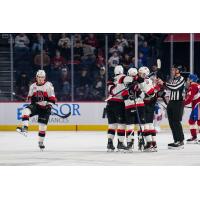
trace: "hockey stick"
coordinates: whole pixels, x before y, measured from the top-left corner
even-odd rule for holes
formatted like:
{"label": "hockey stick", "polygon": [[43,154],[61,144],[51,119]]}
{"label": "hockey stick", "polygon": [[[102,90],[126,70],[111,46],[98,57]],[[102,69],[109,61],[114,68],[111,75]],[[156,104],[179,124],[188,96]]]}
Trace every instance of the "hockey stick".
{"label": "hockey stick", "polygon": [[[59,115],[58,113],[52,112],[51,111],[51,115],[55,115],[59,117],[64,119],[69,117],[71,115],[71,111],[70,111],[65,115]],[[26,101],[27,99],[21,96],[20,96],[13,92],[12,94],[17,97],[21,99],[22,100]]]}
{"label": "hockey stick", "polygon": [[138,118],[138,122],[140,130],[140,134],[138,136],[139,141],[138,142],[139,150],[142,151],[142,145],[144,150],[144,147],[145,143],[144,138],[142,128],[140,117],[138,109],[135,98],[136,98],[136,94],[134,92],[134,102],[136,106],[135,105],[137,117]]}
{"label": "hockey stick", "polygon": [[[122,92],[128,89],[129,89],[130,86],[129,86],[127,87],[126,87],[115,94],[114,94],[103,101],[105,101],[106,102],[112,98],[116,96]],[[131,86],[133,85],[132,83]]]}
{"label": "hockey stick", "polygon": [[58,113],[52,112],[51,111],[51,115],[55,115],[59,117],[64,119],[69,117],[71,115],[71,111],[65,115],[59,115]]}
{"label": "hockey stick", "polygon": [[158,101],[157,102],[158,104],[162,106],[166,111],[167,109],[167,107],[166,107]]}

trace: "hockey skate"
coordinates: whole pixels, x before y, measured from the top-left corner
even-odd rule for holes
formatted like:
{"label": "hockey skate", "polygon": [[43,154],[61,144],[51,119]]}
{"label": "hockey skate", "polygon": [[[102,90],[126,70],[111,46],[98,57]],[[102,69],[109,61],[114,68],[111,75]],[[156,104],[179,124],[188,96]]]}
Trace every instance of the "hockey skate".
{"label": "hockey skate", "polygon": [[133,152],[134,146],[134,139],[131,139],[131,142],[127,142],[127,146],[128,152],[131,152],[129,153]]}
{"label": "hockey skate", "polygon": [[193,138],[190,138],[186,140],[187,144],[198,144],[199,143],[197,138],[195,137],[191,137]]}
{"label": "hockey skate", "polygon": [[152,150],[153,152],[157,152],[158,150],[157,149],[157,145],[156,141],[152,141]]}
{"label": "hockey skate", "polygon": [[143,151],[144,150],[145,142],[143,138],[142,137],[138,137],[138,149],[139,151]]}
{"label": "hockey skate", "polygon": [[27,126],[23,126],[21,127],[17,127],[16,130],[17,132],[26,137],[27,137],[28,133],[28,127]]}
{"label": "hockey skate", "polygon": [[147,152],[152,152],[153,149],[152,142],[147,142],[147,143],[144,148],[144,151]]}
{"label": "hockey skate", "polygon": [[112,152],[116,149],[115,148],[113,144],[113,140],[109,138],[108,141],[107,148],[107,152]]}
{"label": "hockey skate", "polygon": [[128,150],[128,148],[123,144],[125,143],[121,142],[118,140],[117,148],[118,152],[122,152],[126,153]]}
{"label": "hockey skate", "polygon": [[184,142],[174,142],[176,143],[172,143],[168,144],[168,149],[174,149],[175,150],[184,149]]}
{"label": "hockey skate", "polygon": [[41,151],[43,151],[45,147],[43,142],[38,142],[38,145]]}

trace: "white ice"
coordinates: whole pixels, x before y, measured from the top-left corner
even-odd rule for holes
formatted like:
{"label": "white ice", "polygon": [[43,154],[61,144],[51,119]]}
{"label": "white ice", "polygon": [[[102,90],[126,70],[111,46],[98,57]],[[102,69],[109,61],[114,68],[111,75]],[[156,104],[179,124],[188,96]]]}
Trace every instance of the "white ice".
{"label": "white ice", "polygon": [[[170,131],[163,131],[157,135],[159,152],[140,152],[136,150],[132,153],[117,153],[119,152],[110,153],[106,152],[106,145],[107,141],[106,136],[106,132],[53,132],[49,131],[45,141],[46,149],[42,152],[38,149],[37,142],[37,136],[36,132],[30,132],[27,138],[16,132],[0,132],[0,166],[34,166],[41,165],[45,166],[52,165],[57,165],[61,166],[66,165],[74,165],[78,166],[87,165],[113,166],[125,165],[123,166],[136,165],[147,165],[151,166],[164,165],[194,165],[192,166],[200,165],[200,144],[187,144],[183,150],[167,150],[167,143],[172,142],[172,137]],[[190,134],[185,134],[186,138],[188,138]]]}

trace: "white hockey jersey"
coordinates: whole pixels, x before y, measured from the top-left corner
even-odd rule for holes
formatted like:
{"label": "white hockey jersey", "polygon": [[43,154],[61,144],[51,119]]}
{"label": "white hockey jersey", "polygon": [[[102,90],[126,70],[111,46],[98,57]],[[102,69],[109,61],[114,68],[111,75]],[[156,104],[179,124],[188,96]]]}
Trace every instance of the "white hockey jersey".
{"label": "white hockey jersey", "polygon": [[145,93],[145,97],[144,100],[146,104],[148,101],[149,101],[155,96],[153,83],[151,79],[150,78],[146,78],[145,80],[144,78],[144,82],[140,83],[140,87],[141,91]]}
{"label": "white hockey jersey", "polygon": [[[108,91],[111,98],[110,97],[109,101],[114,101],[123,102],[123,100],[122,93],[119,91],[123,91],[121,90],[125,89],[125,85],[124,85],[123,81],[126,76],[123,74],[115,76],[114,81],[113,83],[108,85]],[[116,94],[118,95],[113,97],[112,98],[112,96]],[[120,92],[119,94],[118,94],[117,93]]]}
{"label": "white hockey jersey", "polygon": [[55,103],[56,99],[54,91],[54,88],[51,82],[46,82],[42,85],[38,85],[37,82],[36,82],[31,85],[30,86],[28,95],[28,99],[36,98],[36,104],[41,105],[39,106],[44,107],[48,105],[48,104],[52,104]]}

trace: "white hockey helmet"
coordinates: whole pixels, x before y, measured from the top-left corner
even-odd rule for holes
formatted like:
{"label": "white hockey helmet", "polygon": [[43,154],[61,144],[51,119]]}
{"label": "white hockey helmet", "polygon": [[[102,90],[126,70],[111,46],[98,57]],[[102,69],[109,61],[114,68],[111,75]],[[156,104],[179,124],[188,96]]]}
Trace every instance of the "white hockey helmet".
{"label": "white hockey helmet", "polygon": [[149,75],[150,73],[150,71],[148,67],[144,66],[142,67],[140,67],[138,71],[143,77],[145,77]]}
{"label": "white hockey helmet", "polygon": [[36,78],[37,76],[42,77],[46,77],[46,74],[44,70],[38,70],[36,74]]}
{"label": "white hockey helmet", "polygon": [[116,67],[115,65],[114,72],[115,75],[123,74],[124,72],[124,70],[122,66],[121,65],[117,65]]}
{"label": "white hockey helmet", "polygon": [[137,75],[138,73],[137,69],[135,68],[130,68],[127,73],[129,77],[130,76],[134,76],[133,77]]}

